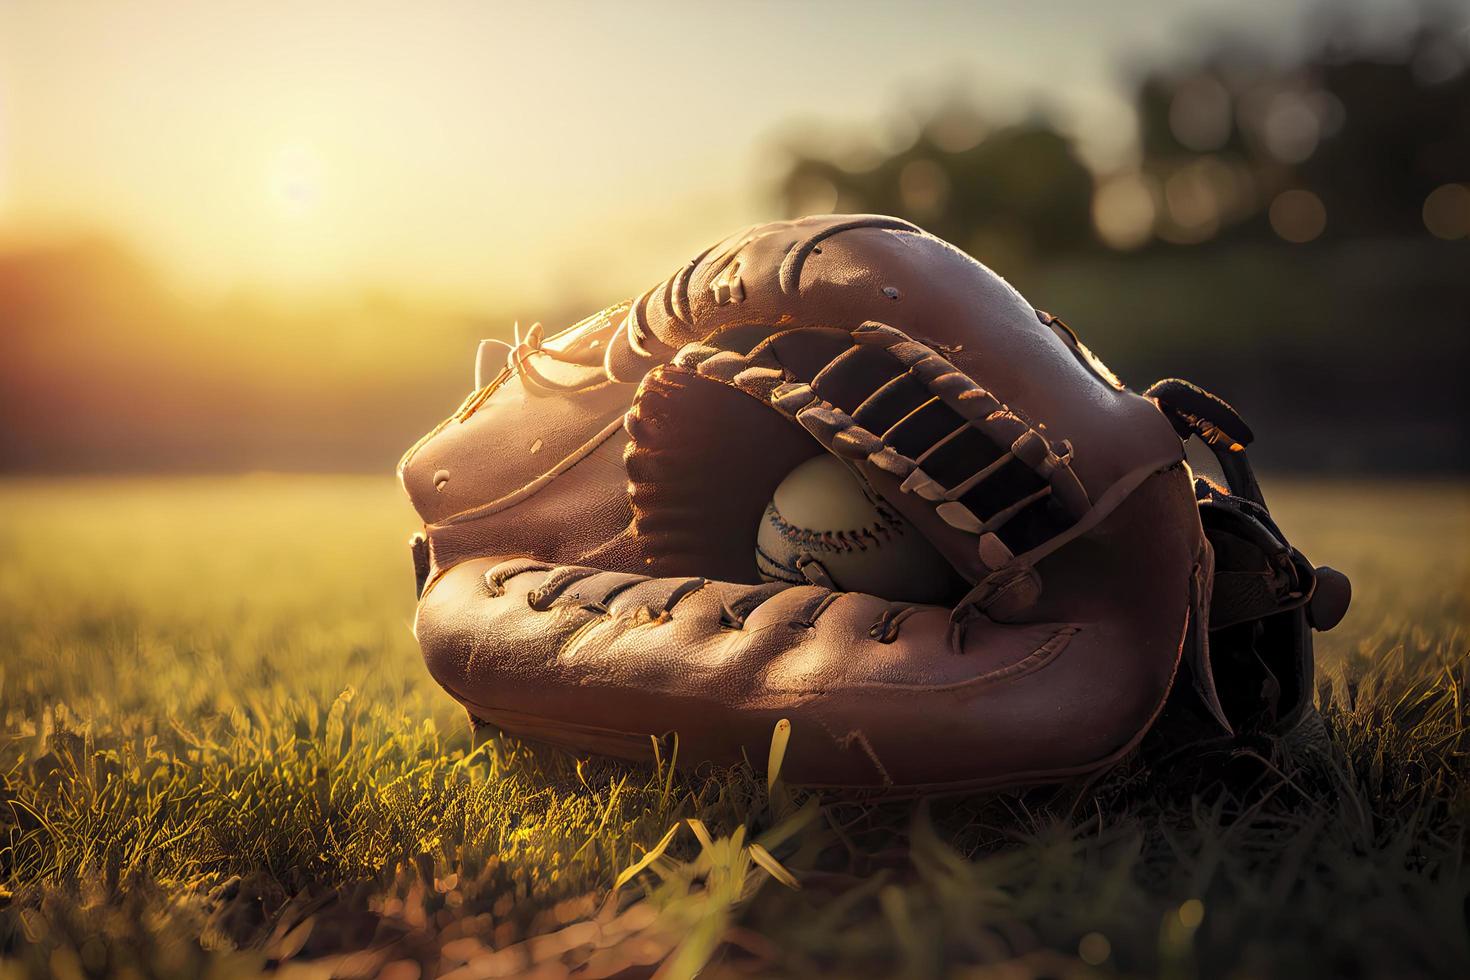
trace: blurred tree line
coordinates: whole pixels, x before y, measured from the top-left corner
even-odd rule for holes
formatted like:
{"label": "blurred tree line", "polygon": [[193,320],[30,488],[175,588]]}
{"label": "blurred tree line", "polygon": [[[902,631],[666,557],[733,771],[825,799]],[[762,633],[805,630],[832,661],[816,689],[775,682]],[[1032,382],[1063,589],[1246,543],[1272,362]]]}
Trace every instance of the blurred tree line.
{"label": "blurred tree line", "polygon": [[1139,126],[1137,163],[1112,173],[1093,173],[1070,138],[1039,112],[1020,121],[991,126],[984,107],[955,96],[929,113],[908,147],[856,165],[839,154],[793,144],[777,190],[787,214],[860,211],[900,215],[976,252],[996,247],[1020,263],[1086,251],[1274,240],[1294,243],[1384,236],[1457,240],[1470,235],[1470,29],[1426,8],[1425,19],[1397,51],[1369,53],[1345,27],[1329,20],[1317,26],[1318,46],[1285,65],[1242,42],[1223,41],[1187,63],[1151,70],[1138,81],[1134,106]]}
{"label": "blurred tree line", "polygon": [[1135,387],[1171,373],[1189,377],[1233,400],[1264,436],[1257,453],[1269,464],[1292,469],[1466,471],[1470,452],[1470,408],[1458,373],[1470,354],[1470,31],[1463,11],[1423,7],[1416,26],[1398,38],[1365,38],[1325,7],[1306,26],[1307,47],[1289,60],[1234,40],[1223,40],[1176,64],[1152,68],[1135,82],[1136,150],[1127,166],[1095,173],[1072,138],[1041,114],[996,124],[981,105],[953,97],[923,118],[910,145],[856,162],[829,146],[787,145],[776,191],[785,212],[860,211],[898,214],[965,248],[1016,284],[1037,305],[1063,316]]}

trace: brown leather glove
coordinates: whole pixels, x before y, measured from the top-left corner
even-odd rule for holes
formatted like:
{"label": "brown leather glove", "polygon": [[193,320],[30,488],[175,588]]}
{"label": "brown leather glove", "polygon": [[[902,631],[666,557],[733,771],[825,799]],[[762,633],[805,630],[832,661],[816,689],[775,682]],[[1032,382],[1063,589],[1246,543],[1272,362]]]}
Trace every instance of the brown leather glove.
{"label": "brown leather glove", "polygon": [[[1251,500],[1191,479],[1180,438],[1198,434],[1245,472],[1243,425],[1225,403],[1180,382],[1165,382],[1154,400],[1126,390],[1060,321],[1036,311],[989,269],[903,220],[874,216],[823,216],[753,227],[713,246],[636,300],[607,309],[547,340],[538,329],[514,344],[482,343],[475,393],[404,456],[399,474],[426,527],[414,546],[421,598],[415,628],[433,676],[483,725],[580,750],[648,760],[651,739],[677,732],[681,762],[762,760],[776,720],[794,725],[782,774],[803,785],[921,789],[1020,785],[1093,772],[1135,748],[1171,700],[1171,714],[1228,732],[1234,723],[1217,691],[1207,631],[1216,560],[1200,514],[1205,496],[1250,590],[1234,628],[1291,616],[1265,646],[1255,631],[1231,636],[1232,661],[1291,676],[1271,705],[1244,693],[1238,713],[1263,730],[1292,723],[1310,700],[1310,635],[1303,624],[1317,577]],[[962,580],[950,607],[901,604],[876,596],[759,580],[754,560],[754,530],[778,482],[800,461],[831,451],[938,548]],[[1229,689],[1250,691],[1260,678],[1237,676]]]}

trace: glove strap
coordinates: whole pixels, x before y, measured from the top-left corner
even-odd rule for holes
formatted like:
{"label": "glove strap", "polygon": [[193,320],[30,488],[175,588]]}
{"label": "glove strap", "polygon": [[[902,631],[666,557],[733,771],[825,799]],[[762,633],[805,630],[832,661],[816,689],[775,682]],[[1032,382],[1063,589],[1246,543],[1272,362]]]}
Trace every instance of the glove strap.
{"label": "glove strap", "polygon": [[1311,629],[1328,630],[1342,619],[1351,598],[1348,578],[1330,567],[1314,567],[1288,540],[1272,518],[1245,449],[1255,439],[1252,430],[1226,401],[1184,380],[1167,378],[1144,391],[1170,421],[1183,442],[1197,436],[1218,460],[1225,482],[1223,487],[1201,477],[1194,481],[1201,522],[1214,554],[1214,575],[1209,607],[1209,643],[1187,661],[1196,672],[1210,672],[1230,723],[1237,731],[1281,731],[1293,725],[1311,705],[1314,669]]}

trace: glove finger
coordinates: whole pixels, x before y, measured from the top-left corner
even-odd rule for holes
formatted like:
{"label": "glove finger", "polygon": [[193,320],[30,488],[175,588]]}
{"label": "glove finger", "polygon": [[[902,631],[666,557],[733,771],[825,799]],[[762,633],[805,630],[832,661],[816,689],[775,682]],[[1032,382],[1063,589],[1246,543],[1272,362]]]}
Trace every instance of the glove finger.
{"label": "glove finger", "polygon": [[[1089,676],[1069,665],[1095,662],[1116,643],[1110,631],[1070,620],[1005,625],[978,618],[955,624],[944,610],[811,586],[754,585],[609,573],[589,566],[556,566],[523,560],[473,559],[455,566],[425,594],[414,626],[432,675],[477,718],[512,734],[638,760],[649,758],[650,740],[677,731],[681,757],[724,765],[762,758],[774,723],[788,718],[795,733],[781,774],[796,785],[918,790],[1047,781],[1103,767],[1136,744],[1163,702],[1177,656],[1177,637],[1190,621],[1182,582],[1172,582],[1168,616],[1158,623],[1159,647],[1133,647],[1117,660],[1118,694],[1099,703]],[[1080,734],[1075,720],[1084,714],[1090,722]]]}

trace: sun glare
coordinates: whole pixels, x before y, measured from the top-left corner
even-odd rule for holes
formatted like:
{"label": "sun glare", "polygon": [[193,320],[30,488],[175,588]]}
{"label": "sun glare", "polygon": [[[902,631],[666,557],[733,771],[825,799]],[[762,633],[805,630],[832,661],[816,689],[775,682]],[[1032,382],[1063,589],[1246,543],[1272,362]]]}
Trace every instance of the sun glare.
{"label": "sun glare", "polygon": [[294,144],[281,147],[271,156],[268,167],[268,185],[271,198],[282,212],[293,217],[301,217],[315,210],[319,204],[322,196],[325,173],[325,167],[320,155],[308,147]]}

